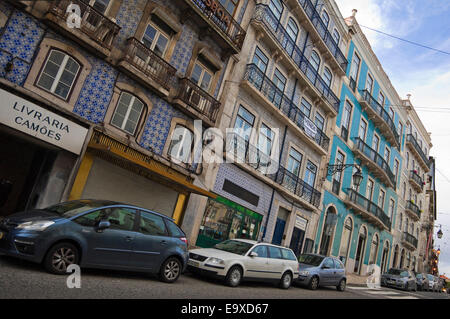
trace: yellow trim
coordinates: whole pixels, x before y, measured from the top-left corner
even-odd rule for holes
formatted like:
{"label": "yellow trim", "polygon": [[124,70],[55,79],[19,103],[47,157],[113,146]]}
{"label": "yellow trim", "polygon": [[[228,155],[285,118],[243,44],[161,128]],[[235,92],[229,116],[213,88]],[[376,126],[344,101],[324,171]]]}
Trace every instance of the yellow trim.
{"label": "yellow trim", "polygon": [[69,196],[69,200],[73,200],[80,199],[89,175],[89,173],[93,163],[93,157],[90,153],[86,153],[82,160],[81,164],[74,182],[71,192]]}
{"label": "yellow trim", "polygon": [[186,201],[187,196],[184,194],[180,193],[174,210],[172,218],[174,219],[176,224],[179,225],[181,225],[182,219],[182,214],[184,210],[184,206]]}

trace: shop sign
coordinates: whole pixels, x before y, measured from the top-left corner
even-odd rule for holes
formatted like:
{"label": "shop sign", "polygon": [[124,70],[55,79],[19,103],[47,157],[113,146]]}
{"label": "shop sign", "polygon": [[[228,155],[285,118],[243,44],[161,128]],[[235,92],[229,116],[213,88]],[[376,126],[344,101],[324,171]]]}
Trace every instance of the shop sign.
{"label": "shop sign", "polygon": [[0,88],[0,123],[1,123],[32,136],[56,146],[76,154],[80,154],[88,131],[89,130],[67,119],[28,101],[4,90]]}
{"label": "shop sign", "polygon": [[300,229],[306,231],[307,223],[308,221],[305,219],[297,215],[296,218],[295,223],[295,227]]}

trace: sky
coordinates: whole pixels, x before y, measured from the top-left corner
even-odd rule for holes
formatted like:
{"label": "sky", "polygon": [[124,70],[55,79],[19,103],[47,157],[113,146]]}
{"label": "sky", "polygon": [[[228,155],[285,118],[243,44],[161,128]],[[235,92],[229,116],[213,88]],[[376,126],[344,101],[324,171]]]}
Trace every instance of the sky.
{"label": "sky", "polygon": [[[411,101],[428,132],[430,132],[433,146],[430,153],[436,160],[437,219],[434,225],[442,225],[443,238],[439,240],[436,235],[439,228],[434,229],[435,247],[441,250],[439,265],[439,272],[450,277],[450,195],[450,165],[446,165],[450,160],[450,25],[449,21],[450,11],[450,0],[402,0],[335,0],[344,18],[352,15],[352,9],[357,9],[356,18],[393,85],[401,98],[405,99],[407,94],[411,94]],[[378,30],[395,36],[449,53],[447,54],[437,52],[395,39],[371,30],[365,27]],[[443,110],[437,108],[447,108]]]}

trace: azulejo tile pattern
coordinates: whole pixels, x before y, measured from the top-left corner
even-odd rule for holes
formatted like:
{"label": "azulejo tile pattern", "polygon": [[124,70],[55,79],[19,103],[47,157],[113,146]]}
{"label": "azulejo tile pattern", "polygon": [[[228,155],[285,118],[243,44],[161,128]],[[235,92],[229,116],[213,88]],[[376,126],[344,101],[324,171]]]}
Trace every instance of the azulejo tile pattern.
{"label": "azulejo tile pattern", "polygon": [[115,41],[115,45],[120,48],[123,48],[127,39],[134,36],[135,32],[140,21],[147,1],[145,0],[123,0],[122,4],[116,17],[117,24],[121,27],[121,29]]}
{"label": "azulejo tile pattern", "polygon": [[92,66],[91,72],[87,77],[73,110],[73,112],[94,123],[101,123],[104,118],[113,94],[114,83],[117,77],[118,71],[113,68],[112,66],[105,62],[89,56],[89,61]]}
{"label": "azulejo tile pattern", "polygon": [[185,75],[187,67],[192,56],[192,52],[194,45],[197,40],[195,33],[186,23],[182,29],[182,33],[176,45],[173,53],[171,59],[170,64],[177,69],[177,73],[181,78]]}

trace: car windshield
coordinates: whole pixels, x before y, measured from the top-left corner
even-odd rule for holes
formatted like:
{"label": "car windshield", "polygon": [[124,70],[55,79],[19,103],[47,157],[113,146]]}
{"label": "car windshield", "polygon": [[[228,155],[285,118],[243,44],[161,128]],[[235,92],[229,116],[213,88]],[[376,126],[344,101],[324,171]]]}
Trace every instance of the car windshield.
{"label": "car windshield", "polygon": [[421,279],[423,278],[422,273],[421,275],[420,273],[416,275],[416,278]]}
{"label": "car windshield", "polygon": [[304,255],[300,255],[298,259],[299,263],[301,263],[314,266],[319,266],[324,258],[324,257],[319,256],[315,255],[302,254]]}
{"label": "car windshield", "polygon": [[398,275],[402,277],[408,276],[408,272],[403,270],[397,269],[390,269],[388,272],[388,274],[394,275]]}
{"label": "car windshield", "polygon": [[429,280],[434,280],[434,277],[432,275],[428,274],[427,276]]}
{"label": "car windshield", "polygon": [[248,251],[249,249],[253,247],[253,244],[245,242],[233,240],[227,240],[225,241],[215,245],[214,248],[220,250],[241,255],[245,255]]}
{"label": "car windshield", "polygon": [[105,206],[106,203],[98,201],[86,201],[80,200],[82,201],[73,201],[57,204],[44,209],[42,210],[55,213],[66,218],[68,218],[95,208]]}

